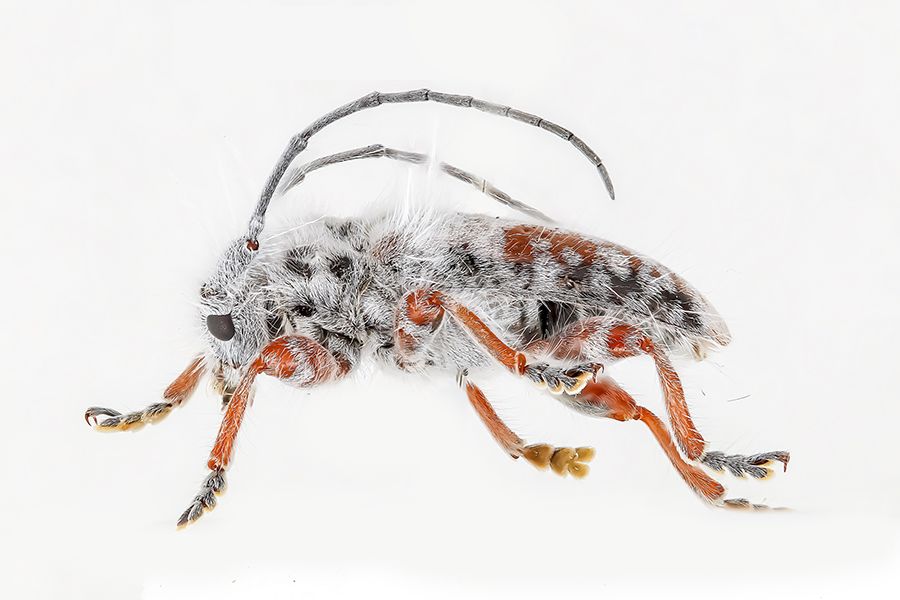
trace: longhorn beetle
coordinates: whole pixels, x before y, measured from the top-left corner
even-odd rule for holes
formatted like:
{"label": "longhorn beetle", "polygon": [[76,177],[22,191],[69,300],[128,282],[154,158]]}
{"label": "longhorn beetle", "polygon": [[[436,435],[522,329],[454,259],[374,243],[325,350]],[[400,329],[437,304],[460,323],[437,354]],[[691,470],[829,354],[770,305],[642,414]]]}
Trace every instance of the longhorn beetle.
{"label": "longhorn beetle", "polygon": [[[206,347],[164,392],[164,401],[127,414],[100,407],[88,408],[84,418],[99,430],[126,430],[161,419],[190,396],[207,371],[225,404],[224,416],[207,464],[209,472],[199,492],[178,520],[179,527],[191,523],[216,504],[257,375],[266,374],[298,387],[310,387],[343,378],[366,358],[411,372],[438,370],[455,372],[479,418],[506,453],[562,475],[585,476],[595,450],[526,443],[503,422],[468,372],[496,364],[546,390],[569,408],[589,416],[644,422],[684,481],[702,498],[718,506],[763,508],[744,499],[726,499],[724,488],[697,465],[739,476],[766,477],[775,461],[787,466],[789,453],[782,451],[733,456],[709,450],[690,417],[681,383],[668,357],[683,354],[702,360],[709,350],[729,344],[730,332],[711,304],[685,280],[656,261],[614,243],[553,227],[544,214],[514,199],[481,178],[443,162],[439,169],[530,217],[519,221],[423,209],[413,215],[386,213],[351,219],[324,218],[269,239],[260,238],[271,197],[298,185],[311,171],[345,161],[381,157],[425,165],[426,155],[374,145],[328,156],[288,170],[314,134],[343,117],[379,105],[430,101],[503,116],[538,127],[571,143],[595,166],[613,198],[613,185],[600,158],[574,133],[541,117],[474,98],[423,89],[396,93],[370,93],[321,117],[292,139],[268,179],[244,234],[230,244],[198,293]],[[655,364],[676,446],[665,424],[603,372],[604,366],[623,358],[647,355]]]}

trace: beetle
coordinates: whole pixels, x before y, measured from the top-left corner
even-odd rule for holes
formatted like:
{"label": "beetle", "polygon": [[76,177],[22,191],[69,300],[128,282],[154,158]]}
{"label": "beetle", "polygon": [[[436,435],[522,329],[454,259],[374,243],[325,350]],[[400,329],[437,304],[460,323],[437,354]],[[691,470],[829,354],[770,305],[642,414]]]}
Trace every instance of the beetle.
{"label": "beetle", "polygon": [[[323,218],[268,239],[261,239],[270,200],[300,183],[314,170],[346,161],[382,157],[419,164],[430,161],[426,155],[373,145],[330,156],[290,169],[313,135],[336,120],[378,105],[430,101],[508,117],[552,133],[576,147],[597,169],[611,198],[615,194],[608,172],[598,155],[571,131],[535,115],[475,98],[424,89],[392,93],[372,92],[321,117],[291,140],[267,181],[245,233],[231,243],[200,290],[200,315],[206,346],[164,392],[163,401],[127,414],[101,407],[89,407],[84,418],[99,430],[126,430],[161,419],[189,397],[207,372],[226,407],[207,465],[209,472],[196,496],[177,522],[180,527],[196,520],[217,502],[256,377],[264,373],[296,387],[310,387],[341,379],[366,359],[411,372],[442,371],[456,374],[473,408],[505,453],[561,475],[585,476],[595,450],[526,442],[505,424],[469,372],[499,364],[512,375],[531,381],[570,408],[587,416],[644,422],[684,481],[703,499],[718,506],[765,508],[741,498],[725,498],[725,488],[698,465],[739,476],[766,478],[779,461],[786,469],[790,456],[785,450],[738,456],[710,450],[693,422],[671,356],[690,356],[699,360],[732,340],[728,328],[711,303],[687,281],[658,262],[618,244],[555,227],[546,215],[516,200],[476,175],[442,162],[440,169],[528,217],[516,220],[445,211],[389,212],[347,219]],[[645,355],[654,362],[674,437],[661,419],[638,403],[603,370],[617,360]]]}

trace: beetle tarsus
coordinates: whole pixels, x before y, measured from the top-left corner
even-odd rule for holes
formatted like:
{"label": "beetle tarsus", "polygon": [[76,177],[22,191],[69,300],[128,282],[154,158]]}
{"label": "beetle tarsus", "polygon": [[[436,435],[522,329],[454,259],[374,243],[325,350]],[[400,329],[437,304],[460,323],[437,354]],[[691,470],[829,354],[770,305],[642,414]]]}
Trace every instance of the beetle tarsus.
{"label": "beetle tarsus", "polygon": [[[98,416],[120,417],[123,414],[112,409],[100,407],[90,407],[85,412],[84,418],[87,424],[91,426],[95,426],[98,425]],[[93,419],[93,424],[91,423],[91,419]]]}
{"label": "beetle tarsus", "polygon": [[589,468],[586,463],[592,460],[596,454],[592,447],[580,447],[576,448],[564,447],[555,447],[548,444],[534,444],[526,447],[523,454],[527,461],[537,468],[543,470],[549,467],[558,475],[563,476],[570,474],[577,478],[584,478],[589,472]]}
{"label": "beetle tarsus", "polygon": [[772,470],[768,467],[776,462],[781,462],[785,472],[790,458],[790,453],[785,451],[776,451],[750,455],[727,455],[719,451],[711,451],[703,454],[699,459],[701,463],[718,472],[722,472],[726,470],[736,477],[743,477],[747,475],[757,479],[765,479],[772,475]]}
{"label": "beetle tarsus", "polygon": [[213,469],[204,481],[199,492],[194,498],[188,508],[182,513],[177,522],[177,527],[182,528],[199,519],[205,512],[213,509],[217,504],[216,496],[220,494],[225,490],[226,484],[224,469]]}
{"label": "beetle tarsus", "polygon": [[[121,431],[139,427],[147,423],[155,422],[168,414],[174,406],[169,402],[161,402],[150,405],[141,410],[123,414],[112,409],[97,407],[91,407],[85,413],[85,421],[97,430],[108,431]],[[99,421],[97,416],[107,416],[110,417]]]}

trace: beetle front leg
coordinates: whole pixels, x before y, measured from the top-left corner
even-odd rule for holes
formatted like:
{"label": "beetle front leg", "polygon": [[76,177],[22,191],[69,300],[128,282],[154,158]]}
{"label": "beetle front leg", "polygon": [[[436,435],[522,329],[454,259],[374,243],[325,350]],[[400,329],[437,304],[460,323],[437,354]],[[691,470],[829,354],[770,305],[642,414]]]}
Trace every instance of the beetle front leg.
{"label": "beetle front leg", "polygon": [[251,394],[253,383],[258,374],[264,373],[296,386],[306,387],[336,379],[346,374],[350,368],[349,363],[335,356],[314,340],[301,336],[290,335],[277,338],[265,346],[258,357],[252,362],[241,378],[228,405],[207,464],[210,471],[199,492],[178,520],[177,525],[182,527],[200,518],[205,511],[213,508],[216,503],[216,496],[225,490],[225,472],[232,459],[236,440]]}
{"label": "beetle front leg", "polygon": [[[189,398],[195,390],[199,381],[206,369],[204,356],[196,357],[188,366],[166,389],[163,394],[164,402],[152,404],[141,410],[123,414],[115,410],[101,407],[89,407],[85,413],[85,421],[90,425],[93,418],[93,425],[97,430],[108,431],[120,431],[138,428],[147,423],[157,422],[166,416],[174,407],[178,406]],[[101,421],[97,418],[102,416],[109,417]]]}

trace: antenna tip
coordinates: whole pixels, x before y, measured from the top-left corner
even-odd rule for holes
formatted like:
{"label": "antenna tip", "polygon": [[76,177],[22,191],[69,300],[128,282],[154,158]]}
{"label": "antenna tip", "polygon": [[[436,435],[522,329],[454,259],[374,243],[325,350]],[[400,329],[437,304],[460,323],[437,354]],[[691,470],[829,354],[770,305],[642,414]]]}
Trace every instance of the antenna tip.
{"label": "antenna tip", "polygon": [[604,164],[601,162],[596,165],[599,173],[603,181],[608,193],[611,200],[615,200],[615,192],[613,184],[608,172]]}

